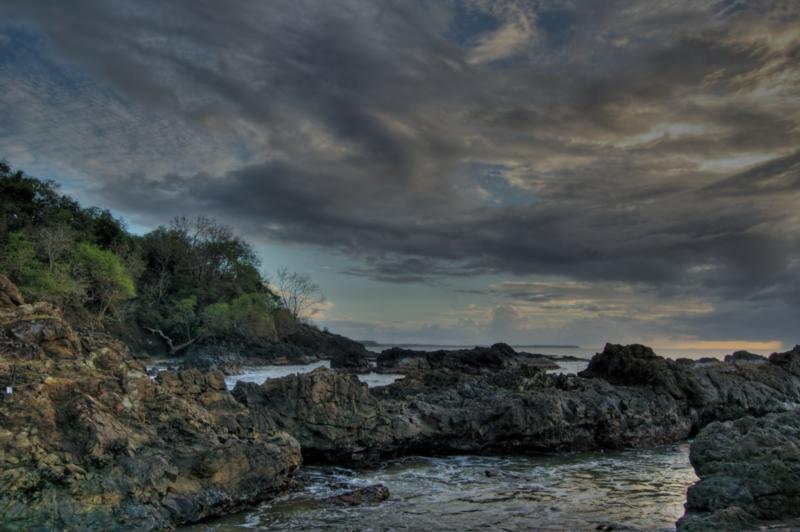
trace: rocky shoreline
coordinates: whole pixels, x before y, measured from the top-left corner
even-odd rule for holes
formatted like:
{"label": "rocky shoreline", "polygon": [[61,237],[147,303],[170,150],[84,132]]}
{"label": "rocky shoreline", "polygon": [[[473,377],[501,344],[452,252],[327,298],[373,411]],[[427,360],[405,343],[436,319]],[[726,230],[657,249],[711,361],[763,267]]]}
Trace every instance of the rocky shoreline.
{"label": "rocky shoreline", "polygon": [[[229,393],[220,370],[162,372],[153,380],[122,343],[102,335],[77,334],[51,304],[26,304],[12,284],[0,278],[0,379],[12,389],[0,399],[0,511],[7,529],[165,529],[246,508],[293,488],[300,463],[369,464],[404,455],[538,453],[643,447],[679,441],[696,434],[691,460],[701,479],[689,492],[686,515],[678,525],[681,530],[748,528],[761,521],[798,517],[800,416],[794,409],[800,402],[800,347],[769,358],[739,354],[725,361],[668,361],[641,345],[607,345],[579,376],[546,374],[538,357],[519,354],[503,344],[430,356],[407,350],[390,350],[377,357],[381,369],[404,372],[406,377],[391,385],[370,389],[356,378],[360,362],[255,384],[240,383]],[[348,504],[384,500],[389,494],[377,487],[329,503]],[[363,360],[363,352],[353,357],[346,346],[339,358]]]}

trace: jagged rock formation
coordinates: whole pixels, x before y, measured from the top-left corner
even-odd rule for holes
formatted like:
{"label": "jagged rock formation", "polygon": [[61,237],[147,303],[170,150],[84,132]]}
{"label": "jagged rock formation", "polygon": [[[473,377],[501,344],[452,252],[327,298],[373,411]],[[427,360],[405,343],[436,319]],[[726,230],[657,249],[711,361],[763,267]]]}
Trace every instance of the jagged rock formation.
{"label": "jagged rock formation", "polygon": [[678,531],[732,530],[754,530],[765,521],[783,520],[800,517],[800,411],[769,415],[759,419],[747,417],[732,422],[714,423],[702,430],[692,444],[689,457],[700,479],[687,493],[686,514],[678,523]]}
{"label": "jagged rock formation", "polygon": [[785,370],[793,375],[800,376],[800,345],[796,345],[792,350],[782,353],[774,353],[769,356],[769,361]]}
{"label": "jagged rock formation", "polygon": [[638,447],[682,440],[711,421],[784,411],[800,400],[800,380],[777,364],[684,363],[663,359],[644,346],[608,346],[594,358],[582,377],[547,374],[529,365],[473,375],[471,366],[458,364],[459,370],[432,370],[412,373],[393,385],[370,390],[353,376],[320,369],[309,374],[292,376],[260,385],[239,383],[233,395],[251,409],[263,431],[278,428],[293,434],[301,443],[304,454],[309,460],[334,463],[361,463],[404,454],[590,450],[600,448]]}
{"label": "jagged rock formation", "polygon": [[471,349],[453,350],[421,351],[410,350],[397,347],[385,350],[377,357],[377,364],[376,371],[390,373],[401,373],[405,374],[427,372],[434,370],[450,370],[474,374],[517,368],[524,366],[533,366],[545,369],[555,369],[559,368],[558,364],[543,355],[536,355],[525,353],[518,353],[509,345],[502,343],[498,343],[488,347],[476,347]]}
{"label": "jagged rock formation", "polygon": [[227,392],[221,373],[193,371],[161,374],[155,383],[122,344],[103,336],[77,335],[52,304],[25,304],[10,282],[0,275],[0,392],[10,385],[12,394],[0,394],[0,512],[3,529],[102,530],[147,530],[162,529],[239,509],[285,489],[292,473],[301,463],[298,443],[284,432],[258,430],[250,413]]}
{"label": "jagged rock formation", "polygon": [[[617,385],[644,387],[667,394],[684,404],[685,414],[693,421],[693,432],[713,421],[736,419],[747,415],[760,416],[768,413],[785,411],[800,403],[800,379],[786,370],[784,365],[776,363],[743,363],[737,356],[724,363],[716,360],[698,361],[676,361],[662,358],[654,354],[650,348],[638,345],[624,346],[607,344],[602,352],[594,357],[585,371],[579,375],[586,378],[600,378]],[[793,355],[789,352],[786,364],[800,355],[799,351]]]}

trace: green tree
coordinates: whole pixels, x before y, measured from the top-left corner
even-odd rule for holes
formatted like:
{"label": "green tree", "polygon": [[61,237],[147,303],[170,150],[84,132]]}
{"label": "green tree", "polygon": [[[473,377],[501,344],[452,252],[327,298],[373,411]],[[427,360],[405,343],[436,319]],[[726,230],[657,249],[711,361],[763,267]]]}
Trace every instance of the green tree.
{"label": "green tree", "polygon": [[51,302],[62,307],[77,309],[83,304],[85,295],[85,287],[71,275],[68,262],[55,260],[51,262],[41,260],[37,251],[37,244],[22,231],[15,231],[6,236],[6,243],[0,250],[0,270],[6,273],[18,286],[23,293],[34,300],[42,300]]}
{"label": "green tree", "polygon": [[217,337],[236,336],[245,340],[268,339],[276,339],[277,335],[273,314],[276,309],[273,299],[269,295],[261,293],[248,293],[236,298],[229,303],[216,303],[208,306],[204,309],[202,335],[209,337]]}
{"label": "green tree", "polygon": [[136,293],[133,281],[127,272],[120,257],[110,251],[104,250],[94,244],[82,243],[78,247],[75,253],[75,272],[78,277],[85,282],[90,302],[97,308],[97,317],[101,321],[109,315],[116,314],[121,303],[134,297]]}

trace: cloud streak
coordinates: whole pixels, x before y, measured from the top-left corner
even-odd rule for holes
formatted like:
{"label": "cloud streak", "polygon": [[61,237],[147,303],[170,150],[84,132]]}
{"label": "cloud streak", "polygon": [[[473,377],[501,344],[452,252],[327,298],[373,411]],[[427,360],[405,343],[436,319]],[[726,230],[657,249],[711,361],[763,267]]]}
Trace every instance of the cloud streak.
{"label": "cloud streak", "polygon": [[[5,127],[0,128],[0,150],[16,164],[39,163],[86,184],[93,196],[137,219],[161,220],[164,212],[213,213],[264,242],[309,245],[349,257],[355,262],[345,273],[386,282],[446,285],[471,276],[553,277],[599,287],[619,283],[662,298],[697,299],[712,310],[690,319],[675,315],[660,325],[697,334],[695,322],[721,335],[765,307],[780,315],[800,303],[800,221],[796,208],[800,195],[800,102],[800,7],[780,1],[610,2],[574,1],[499,2],[481,1],[374,3],[345,0],[328,2],[232,2],[223,10],[214,2],[71,3],[9,2],[0,42]],[[778,319],[776,326],[747,327],[755,337],[790,338],[791,319]]]}

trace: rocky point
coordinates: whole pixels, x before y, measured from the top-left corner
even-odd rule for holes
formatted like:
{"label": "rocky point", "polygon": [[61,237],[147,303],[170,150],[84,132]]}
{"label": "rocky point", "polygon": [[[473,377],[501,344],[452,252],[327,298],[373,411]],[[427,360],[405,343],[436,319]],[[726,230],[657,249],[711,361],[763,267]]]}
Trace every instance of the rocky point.
{"label": "rocky point", "polygon": [[0,275],[0,376],[5,392],[0,398],[0,512],[5,530],[159,530],[240,509],[285,490],[301,461],[298,442],[285,432],[261,430],[250,413],[227,392],[221,373],[194,370],[163,374],[154,382],[122,344],[102,335],[79,335],[65,322],[58,308],[43,303],[27,304],[9,281]]}

